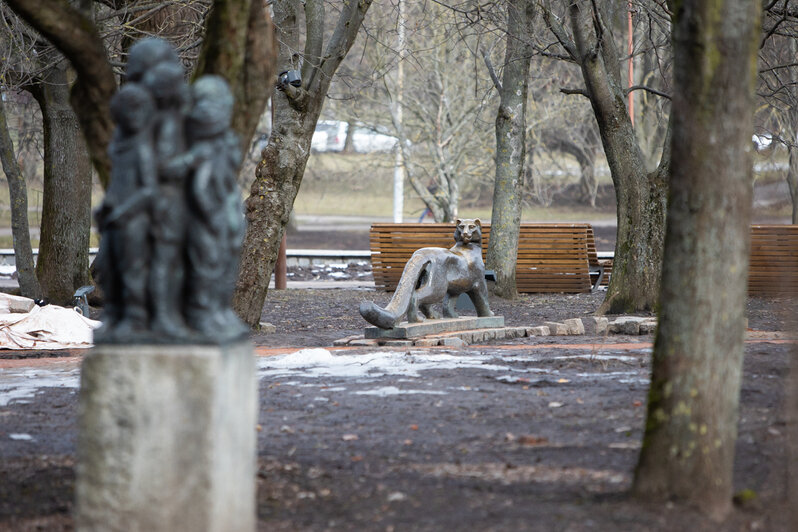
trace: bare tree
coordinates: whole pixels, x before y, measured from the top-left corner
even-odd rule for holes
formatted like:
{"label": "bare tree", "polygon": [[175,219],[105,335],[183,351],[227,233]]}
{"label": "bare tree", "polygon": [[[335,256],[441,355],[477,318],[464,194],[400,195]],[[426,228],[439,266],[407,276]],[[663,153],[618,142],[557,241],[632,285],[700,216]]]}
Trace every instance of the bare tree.
{"label": "bare tree", "polygon": [[41,107],[44,131],[44,184],[39,253],[36,269],[43,296],[55,303],[65,305],[70,303],[76,288],[89,284],[89,245],[91,218],[91,163],[75,112],[70,105],[70,94],[66,61],[49,66],[38,81],[27,87]]}
{"label": "bare tree", "polygon": [[28,222],[28,202],[26,186],[26,181],[18,165],[12,140],[9,132],[3,100],[4,95],[0,94],[0,161],[8,182],[11,208],[11,225],[16,268],[21,295],[30,298],[41,298],[41,289],[35,274]]}
{"label": "bare tree", "polygon": [[[487,266],[496,272],[495,294],[512,300],[517,296],[516,285],[516,265],[520,227],[526,143],[526,114],[529,68],[533,50],[531,45],[532,25],[534,17],[534,2],[527,0],[507,2],[507,27],[505,56],[501,82],[494,72],[492,76],[500,97],[495,126],[496,146],[496,174],[493,193],[493,202],[491,220],[491,235],[487,252]],[[488,68],[490,63],[485,55]]]}
{"label": "bare tree", "polygon": [[657,500],[681,499],[720,520],[731,510],[732,476],[742,364],[749,250],[752,183],[751,136],[753,132],[754,88],[756,81],[756,50],[760,5],[749,0],[687,0],[675,6],[673,31],[675,82],[673,106],[673,138],[670,192],[661,299],[660,319],[656,335],[644,441],[635,475],[634,490],[639,496]]}
{"label": "bare tree", "polygon": [[[272,134],[262,156],[245,207],[248,224],[245,238],[241,269],[234,298],[234,307],[245,322],[254,327],[258,324],[282,237],[301,183],[310,150],[311,139],[332,78],[357,36],[371,0],[354,1],[336,6],[337,13],[335,25],[326,41],[326,6],[322,0],[309,0],[303,3],[296,0],[280,0],[273,4],[275,25],[278,29],[278,72],[291,72],[278,81],[278,90],[272,95],[273,119]],[[304,17],[304,47],[300,47],[301,21]]]}
{"label": "bare tree", "polygon": [[[202,40],[202,22],[209,2],[196,1],[177,5],[173,2],[156,3],[141,1],[96,2],[103,5],[95,12],[95,3],[87,0],[79,2],[82,12],[67,3],[54,0],[35,0],[31,2],[8,1],[8,5],[68,58],[77,75],[77,80],[71,90],[70,107],[63,96],[70,93],[65,63],[58,59],[41,72],[48,79],[40,86],[32,83],[32,88],[45,116],[45,187],[40,254],[37,269],[44,293],[54,300],[63,301],[71,284],[70,296],[75,287],[88,282],[85,274],[71,271],[72,264],[87,264],[89,228],[90,168],[82,168],[80,154],[82,136],[64,128],[64,117],[75,109],[101,181],[106,185],[110,170],[106,152],[111,132],[108,103],[116,87],[116,80],[109,57],[118,58],[126,54],[125,43],[130,43],[135,35],[170,30],[178,22],[194,29],[186,35],[197,37],[194,43],[183,43],[178,47],[189,60],[193,49],[203,44],[199,73],[212,72],[221,75],[229,80],[238,99],[233,125],[242,135],[251,135],[266,102],[261,86],[269,83],[273,39],[265,6],[258,0],[217,0],[214,12],[208,19],[211,38]],[[80,182],[53,178],[58,172],[72,169],[84,179]],[[111,29],[103,33],[104,41],[89,15],[97,14],[101,27]],[[72,229],[68,238],[64,231],[79,221],[81,229]],[[59,272],[58,290],[54,289],[56,276]],[[114,60],[120,70],[125,64]],[[71,154],[66,161],[57,159]],[[113,51],[106,53],[106,44]]]}
{"label": "bare tree", "polygon": [[333,81],[324,115],[358,120],[363,128],[392,124],[392,134],[397,137],[400,160],[413,193],[422,200],[434,219],[439,222],[455,220],[462,202],[472,200],[481,192],[478,188],[493,171],[493,138],[486,134],[491,122],[496,98],[490,79],[476,52],[480,45],[490,46],[497,40],[487,34],[481,25],[464,26],[459,15],[443,5],[406,2],[407,8],[406,35],[402,62],[404,70],[403,95],[400,103],[398,71],[399,52],[393,48],[399,29],[395,8],[388,4],[375,4],[363,31],[363,39],[358,40]]}
{"label": "bare tree", "polygon": [[[91,188],[91,163],[76,114],[70,104],[70,86],[67,62],[47,42],[15,20],[7,11],[2,10],[4,24],[16,31],[4,35],[3,48],[11,53],[4,62],[5,80],[31,93],[41,108],[43,131],[43,198],[39,252],[36,270],[41,295],[58,304],[70,304],[75,288],[89,283],[88,264]],[[16,202],[26,202],[26,189],[23,184],[15,188]],[[23,235],[18,220],[16,237],[23,239],[30,245],[29,232],[26,227]],[[20,249],[20,264],[23,270],[27,267],[25,249]],[[10,175],[9,184],[15,179]],[[39,288],[32,288],[38,294]]]}
{"label": "bare tree", "polygon": [[760,64],[758,94],[764,105],[762,111],[758,115],[758,131],[769,134],[774,144],[782,145],[787,149],[789,157],[786,179],[792,202],[792,224],[798,223],[798,65],[795,58],[798,54],[798,7],[794,1],[770,2],[764,13],[763,33],[759,55]]}
{"label": "bare tree", "polygon": [[111,172],[107,149],[113,127],[110,116],[109,101],[116,89],[116,80],[110,66],[104,45],[91,19],[68,3],[57,0],[5,0],[8,5],[39,33],[56,47],[70,62],[77,72],[77,79],[71,91],[70,103],[78,119],[101,183],[106,186]]}
{"label": "bare tree", "polygon": [[[645,157],[638,143],[625,101],[626,91],[622,81],[619,59],[621,55],[616,45],[611,21],[612,13],[603,6],[584,0],[579,0],[569,5],[568,14],[571,30],[570,34],[549,1],[544,2],[543,13],[547,25],[563,51],[560,56],[579,65],[585,86],[568,92],[583,94],[589,98],[598,124],[602,143],[616,192],[617,234],[613,273],[605,300],[598,311],[605,313],[629,312],[654,309],[657,303],[663,253],[667,177],[670,158],[667,141],[658,167],[652,172],[647,172]],[[547,46],[543,52],[552,55]]]}

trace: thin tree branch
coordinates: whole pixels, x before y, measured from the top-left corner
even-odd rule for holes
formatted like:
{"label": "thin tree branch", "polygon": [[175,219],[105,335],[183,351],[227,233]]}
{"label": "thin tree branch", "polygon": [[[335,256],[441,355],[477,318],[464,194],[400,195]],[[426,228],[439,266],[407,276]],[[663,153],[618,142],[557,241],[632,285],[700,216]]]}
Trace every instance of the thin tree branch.
{"label": "thin tree branch", "polygon": [[657,95],[670,100],[671,96],[667,93],[651,87],[643,85],[634,85],[634,86],[627,88],[623,90],[625,96],[631,92],[639,90],[643,90],[652,94]]}
{"label": "thin tree branch", "polygon": [[586,89],[570,88],[560,88],[560,92],[567,95],[581,95],[590,98],[588,91]]}
{"label": "thin tree branch", "polygon": [[544,20],[547,26],[557,39],[560,44],[566,51],[573,61],[578,61],[578,55],[576,46],[574,42],[569,36],[557,17],[551,10],[548,0],[542,8],[541,7]]}
{"label": "thin tree branch", "polygon": [[502,84],[496,73],[489,56],[487,50],[483,48],[481,51],[483,59],[486,65],[489,74],[497,91],[502,92]]}

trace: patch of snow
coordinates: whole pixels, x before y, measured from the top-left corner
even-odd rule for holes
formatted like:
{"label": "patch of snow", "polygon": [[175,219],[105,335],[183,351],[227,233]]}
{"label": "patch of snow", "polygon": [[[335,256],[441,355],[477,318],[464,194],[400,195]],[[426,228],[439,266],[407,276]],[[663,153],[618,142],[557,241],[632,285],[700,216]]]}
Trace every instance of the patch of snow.
{"label": "patch of snow", "polygon": [[22,400],[32,399],[40,389],[50,387],[78,389],[79,385],[79,371],[77,367],[67,369],[35,368],[11,369],[0,369],[0,406],[6,406],[13,401],[17,403],[28,402]]}
{"label": "patch of snow", "polygon": [[[616,354],[570,355],[551,357],[536,355],[526,355],[474,352],[463,354],[450,354],[444,351],[380,351],[358,354],[334,353],[322,348],[306,348],[288,354],[258,358],[258,377],[274,380],[289,379],[285,382],[279,381],[283,386],[293,385],[299,387],[318,386],[318,383],[299,382],[295,379],[352,379],[361,384],[373,382],[384,376],[398,377],[393,382],[414,382],[426,371],[448,371],[466,369],[477,369],[489,372],[499,372],[499,381],[516,382],[536,381],[540,378],[518,377],[535,375],[555,377],[565,375],[560,369],[529,367],[527,363],[580,359],[590,361],[615,361],[638,365],[641,357]],[[613,371],[599,368],[595,371],[583,371],[579,373],[567,373],[569,379],[612,379],[627,383],[645,383],[646,379],[641,376],[641,370]],[[322,389],[315,393],[346,391],[347,387],[338,386]],[[431,393],[418,391],[393,389],[405,393]],[[428,382],[427,386],[434,386],[438,383]]]}
{"label": "patch of snow", "polygon": [[640,357],[624,355],[604,354],[598,353],[596,354],[565,355],[550,358],[547,360],[575,360],[598,361],[611,361],[627,363],[635,363],[640,361]]}
{"label": "patch of snow", "polygon": [[447,392],[430,390],[403,390],[393,386],[387,386],[369,390],[357,391],[353,394],[360,395],[371,395],[381,397],[410,394],[447,395]]}
{"label": "patch of snow", "polygon": [[486,363],[487,357],[480,355],[468,355],[456,356],[444,354],[429,354],[423,353],[383,351],[359,355],[333,354],[326,349],[314,348],[301,350],[290,354],[261,358],[258,362],[260,376],[284,376],[314,378],[329,377],[354,378],[372,378],[390,375],[410,377],[419,377],[421,371],[475,368],[490,371],[513,371],[509,367],[490,364]]}
{"label": "patch of snow", "polygon": [[21,433],[12,433],[8,435],[10,439],[20,441],[33,441],[34,438],[29,434]]}

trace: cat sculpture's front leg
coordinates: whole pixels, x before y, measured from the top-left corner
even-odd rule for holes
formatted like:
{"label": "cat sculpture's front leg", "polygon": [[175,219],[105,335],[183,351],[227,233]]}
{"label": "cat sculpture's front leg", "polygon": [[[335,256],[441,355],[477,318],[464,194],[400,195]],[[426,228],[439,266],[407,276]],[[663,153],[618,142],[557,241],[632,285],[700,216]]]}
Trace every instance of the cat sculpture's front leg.
{"label": "cat sculpture's front leg", "polygon": [[490,310],[488,298],[487,286],[483,278],[482,283],[478,283],[477,287],[468,293],[468,294],[474,305],[479,317],[493,316],[495,314]]}

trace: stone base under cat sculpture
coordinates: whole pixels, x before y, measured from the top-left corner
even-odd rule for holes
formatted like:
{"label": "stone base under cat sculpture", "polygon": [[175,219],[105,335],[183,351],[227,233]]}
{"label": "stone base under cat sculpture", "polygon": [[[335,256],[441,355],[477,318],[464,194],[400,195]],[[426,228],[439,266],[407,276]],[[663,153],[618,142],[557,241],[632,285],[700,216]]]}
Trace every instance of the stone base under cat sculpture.
{"label": "stone base under cat sculpture", "polygon": [[430,319],[420,322],[411,323],[403,322],[390,329],[383,329],[376,327],[366,327],[365,332],[365,339],[391,338],[400,339],[414,338],[434,334],[475,329],[504,327],[504,316],[487,316],[485,317],[467,317],[436,319]]}
{"label": "stone base under cat sculpture", "polygon": [[102,345],[93,349],[83,362],[81,379],[75,521],[77,530],[127,531],[132,530],[163,531],[254,531],[256,527],[256,452],[257,388],[253,350],[249,341],[224,346]]}

